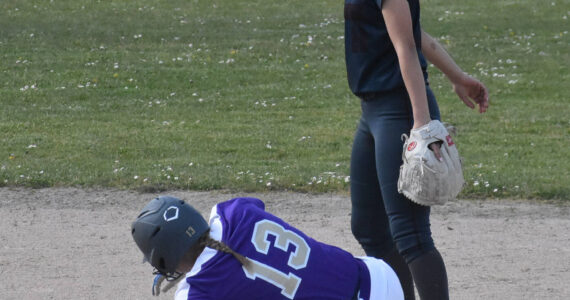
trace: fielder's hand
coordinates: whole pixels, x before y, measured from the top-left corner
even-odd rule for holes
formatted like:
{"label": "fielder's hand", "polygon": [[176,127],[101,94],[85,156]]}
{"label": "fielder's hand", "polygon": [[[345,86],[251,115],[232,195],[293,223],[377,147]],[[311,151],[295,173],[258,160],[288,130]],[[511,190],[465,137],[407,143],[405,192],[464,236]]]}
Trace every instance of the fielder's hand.
{"label": "fielder's hand", "polygon": [[470,76],[466,75],[458,82],[453,84],[453,89],[459,97],[465,104],[467,106],[473,109],[475,108],[475,104],[479,105],[479,113],[485,113],[489,105],[488,92],[484,84]]}

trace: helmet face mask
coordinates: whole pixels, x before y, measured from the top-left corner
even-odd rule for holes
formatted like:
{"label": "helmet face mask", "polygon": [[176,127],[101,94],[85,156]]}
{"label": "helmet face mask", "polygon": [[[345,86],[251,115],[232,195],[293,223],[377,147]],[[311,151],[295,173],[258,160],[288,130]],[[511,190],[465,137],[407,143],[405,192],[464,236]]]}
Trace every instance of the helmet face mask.
{"label": "helmet face mask", "polygon": [[156,268],[156,272],[164,275],[167,279],[174,280],[183,275],[175,270],[176,269],[182,257],[191,247],[195,245],[203,234],[208,231],[209,227],[207,223],[200,213],[190,205],[179,199],[167,196],[161,196],[150,201],[142,210],[138,217],[132,224],[132,236],[145,258],[152,266]]}
{"label": "helmet face mask", "polygon": [[166,274],[159,271],[159,270],[155,268],[153,271],[153,275],[160,275],[164,276],[167,281],[176,281],[179,277],[183,275],[183,273],[174,271],[176,272]]}

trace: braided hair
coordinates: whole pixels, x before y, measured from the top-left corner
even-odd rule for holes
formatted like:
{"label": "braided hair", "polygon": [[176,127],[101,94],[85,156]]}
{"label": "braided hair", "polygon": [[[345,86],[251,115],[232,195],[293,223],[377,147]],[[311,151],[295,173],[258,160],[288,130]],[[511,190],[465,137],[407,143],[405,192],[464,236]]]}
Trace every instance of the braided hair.
{"label": "braided hair", "polygon": [[242,265],[246,267],[246,268],[250,266],[250,261],[245,257],[232,249],[227,245],[223,242],[212,239],[209,235],[209,229],[201,236],[197,244],[198,245],[197,250],[201,251],[204,247],[208,247],[213,249],[219,251],[230,254],[239,261]]}

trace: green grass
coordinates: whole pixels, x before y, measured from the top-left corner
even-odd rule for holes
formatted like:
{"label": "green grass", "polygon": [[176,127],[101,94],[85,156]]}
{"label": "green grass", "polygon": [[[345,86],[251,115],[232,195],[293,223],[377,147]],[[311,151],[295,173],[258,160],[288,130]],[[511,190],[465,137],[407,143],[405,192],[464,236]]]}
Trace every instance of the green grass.
{"label": "green grass", "polygon": [[[348,90],[344,62],[343,1],[224,1],[186,0],[152,1],[142,0],[60,1],[5,0],[0,3],[0,185],[41,187],[56,186],[96,186],[146,190],[169,189],[227,189],[245,191],[284,190],[315,192],[347,192],[352,136],[360,113],[358,101]],[[570,1],[478,1],[424,0],[422,10],[424,28],[446,46],[463,69],[483,81],[489,87],[492,105],[488,113],[482,116],[464,107],[450,90],[450,86],[436,69],[430,68],[431,84],[438,98],[444,119],[458,126],[457,144],[464,159],[467,184],[462,197],[570,198],[570,149],[569,38],[567,33]]]}

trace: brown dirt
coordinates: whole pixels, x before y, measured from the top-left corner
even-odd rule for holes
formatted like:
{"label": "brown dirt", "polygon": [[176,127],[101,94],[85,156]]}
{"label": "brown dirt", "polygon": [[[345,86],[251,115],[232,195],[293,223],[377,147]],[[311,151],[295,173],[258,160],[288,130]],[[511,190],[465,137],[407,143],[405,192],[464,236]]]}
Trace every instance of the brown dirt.
{"label": "brown dirt", "polygon": [[[0,299],[151,299],[152,268],[141,262],[142,258],[130,235],[130,223],[145,203],[157,195],[115,190],[85,190],[70,188],[32,189],[0,188]],[[451,299],[570,299],[570,205],[562,203],[541,203],[529,201],[499,200],[477,201],[462,200],[433,208],[432,228],[435,241],[447,264]],[[238,196],[254,196],[266,201],[267,210],[284,219],[318,240],[341,247],[357,255],[363,255],[362,251],[352,236],[349,227],[350,201],[346,195],[312,195],[280,192],[261,194],[229,194],[218,192],[200,192],[170,191],[166,193],[189,201],[206,216],[215,203]],[[173,293],[168,293],[160,299],[172,299]]]}

